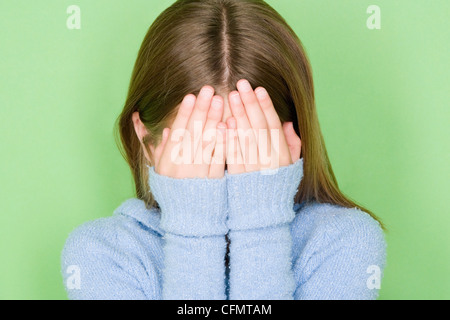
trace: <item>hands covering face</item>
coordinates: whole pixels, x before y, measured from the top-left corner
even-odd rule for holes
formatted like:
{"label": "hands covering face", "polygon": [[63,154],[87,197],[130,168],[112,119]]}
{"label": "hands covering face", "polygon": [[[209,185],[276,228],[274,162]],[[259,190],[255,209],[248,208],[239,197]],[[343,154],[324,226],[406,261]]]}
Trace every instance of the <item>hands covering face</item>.
{"label": "hands covering face", "polygon": [[172,127],[164,129],[162,141],[154,150],[155,170],[158,174],[175,178],[207,178],[218,179],[224,176],[226,165],[229,174],[235,174],[272,169],[290,165],[300,159],[301,153],[301,141],[294,129],[292,122],[282,124],[275,109],[271,99],[266,90],[259,86],[255,91],[247,80],[240,80],[237,84],[238,91],[231,92],[228,97],[232,117],[228,118],[226,123],[221,122],[224,112],[224,102],[222,97],[214,94],[214,89],[210,86],[203,87],[198,96],[190,94],[185,97],[180,106]]}

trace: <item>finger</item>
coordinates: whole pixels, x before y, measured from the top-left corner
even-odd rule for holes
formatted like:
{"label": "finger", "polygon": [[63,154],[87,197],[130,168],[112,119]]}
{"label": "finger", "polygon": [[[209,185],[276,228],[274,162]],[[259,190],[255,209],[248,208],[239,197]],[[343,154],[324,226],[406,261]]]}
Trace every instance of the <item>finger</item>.
{"label": "finger", "polygon": [[179,129],[186,129],[189,121],[193,112],[197,99],[194,94],[189,94],[184,97],[184,98],[180,106],[171,128],[172,132]]}
{"label": "finger", "polygon": [[254,92],[250,83],[246,80],[240,80],[237,84],[237,86],[240,96],[245,108],[247,116],[252,127],[257,130],[255,135],[257,135],[259,129],[267,129],[268,125],[264,114],[262,110],[258,100]]}
{"label": "finger", "polygon": [[[210,109],[209,110],[205,126],[203,130],[202,144],[201,148],[199,147],[197,151],[196,160],[199,159],[202,164],[206,164],[208,167],[205,173],[208,173],[216,142],[217,127],[223,116],[224,102],[222,96],[215,96],[212,100]],[[195,163],[199,163],[197,160]]]}
{"label": "finger", "polygon": [[159,168],[161,157],[164,149],[167,143],[170,132],[170,128],[165,128],[162,133],[162,139],[158,146],[155,149],[153,153],[154,155],[154,162],[155,170],[156,172]]}
{"label": "finger", "polygon": [[272,101],[266,89],[262,87],[258,87],[255,91],[256,96],[258,100],[268,125],[269,129],[281,129],[282,125],[278,115],[275,109]]}
{"label": "finger", "polygon": [[206,123],[204,128],[207,129],[215,129],[222,118],[224,110],[224,101],[222,97],[218,95],[217,95],[215,96],[214,96],[211,102],[211,106],[207,115],[207,118]]}
{"label": "finger", "polygon": [[223,177],[225,171],[226,149],[226,132],[227,126],[224,122],[220,122],[217,127],[216,140],[215,148],[212,156],[210,168],[209,173],[209,178],[215,179],[219,179]]}
{"label": "finger", "polygon": [[283,129],[287,142],[290,152],[293,164],[294,163],[301,158],[301,140],[296,133],[292,122],[287,122],[283,124]]}
{"label": "finger", "polygon": [[195,95],[190,94],[185,96],[180,106],[174,121],[172,125],[168,139],[166,143],[166,147],[163,152],[161,157],[162,161],[167,163],[172,161],[172,149],[182,141],[179,141],[183,138],[189,120],[195,105],[196,99]]}
{"label": "finger", "polygon": [[239,93],[240,92],[234,91],[229,94],[230,108],[236,123],[237,129],[238,141],[240,146],[241,154],[243,158],[244,165],[247,172],[256,171],[259,169],[258,156],[258,151],[256,138],[252,127],[247,117],[247,115]]}
{"label": "finger", "polygon": [[[215,137],[217,127],[222,118],[224,109],[224,102],[222,96],[215,96],[212,100],[210,109],[209,110],[205,126],[203,130],[203,151],[209,145],[212,137]],[[200,148],[199,149],[201,152]]]}
{"label": "finger", "polygon": [[228,173],[233,174],[237,174],[244,173],[246,170],[244,165],[239,143],[239,140],[237,132],[237,124],[236,120],[231,116],[227,121],[227,127],[226,143],[227,141],[226,148],[226,160]]}
{"label": "finger", "polygon": [[204,86],[200,91],[195,104],[194,109],[187,125],[187,129],[191,136],[192,140],[193,152],[194,157],[197,153],[198,149],[201,147],[201,143],[202,135],[203,131],[214,94],[214,89],[210,86]]}
{"label": "finger", "polygon": [[201,121],[204,127],[204,123],[205,124],[209,109],[210,109],[211,101],[214,95],[215,91],[213,87],[209,86],[204,86],[200,91],[196,101],[195,106],[188,124],[187,129],[191,131],[194,129],[194,125],[195,121]]}
{"label": "finger", "polygon": [[180,159],[172,154],[175,148],[179,150],[184,136],[186,131],[186,127],[188,123],[195,105],[195,101],[198,99],[192,94],[186,95],[181,103],[174,121],[173,121],[169,136],[164,149],[162,153],[160,161],[164,162],[167,167]]}
{"label": "finger", "polygon": [[291,163],[291,157],[289,149],[283,130],[281,122],[270,97],[266,89],[262,87],[258,87],[255,91],[256,95],[269,127],[272,145],[272,149],[278,156],[277,160],[282,167]]}
{"label": "finger", "polygon": [[268,129],[268,124],[264,112],[263,112],[258,99],[250,83],[244,79],[237,82],[237,87],[240,93],[240,96],[245,108],[247,116],[254,132],[258,148],[259,163],[262,169],[271,167],[271,155],[272,157],[271,146],[270,132]]}

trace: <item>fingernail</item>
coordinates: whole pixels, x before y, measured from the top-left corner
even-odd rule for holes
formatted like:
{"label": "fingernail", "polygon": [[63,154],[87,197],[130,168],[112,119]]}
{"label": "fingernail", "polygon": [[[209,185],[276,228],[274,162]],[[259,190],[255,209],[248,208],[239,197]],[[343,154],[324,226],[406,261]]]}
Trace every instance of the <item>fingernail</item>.
{"label": "fingernail", "polygon": [[216,109],[220,109],[222,106],[222,102],[221,98],[217,97],[214,97],[212,101],[211,106]]}
{"label": "fingernail", "polygon": [[268,95],[268,91],[267,93],[266,89],[262,88],[258,88],[255,92],[259,100],[260,98],[261,100],[267,97]]}
{"label": "fingernail", "polygon": [[235,104],[239,103],[239,101],[240,97],[238,92],[235,92],[231,94],[230,97],[231,101]]}
{"label": "fingernail", "polygon": [[214,95],[214,90],[212,88],[208,87],[203,87],[200,93],[201,94],[206,96],[210,96]]}
{"label": "fingernail", "polygon": [[190,95],[185,96],[183,103],[188,105],[192,105],[194,104],[196,99],[194,95],[188,94]]}
{"label": "fingernail", "polygon": [[245,92],[248,92],[252,91],[252,88],[250,83],[246,80],[241,80],[239,84],[240,84],[240,89]]}

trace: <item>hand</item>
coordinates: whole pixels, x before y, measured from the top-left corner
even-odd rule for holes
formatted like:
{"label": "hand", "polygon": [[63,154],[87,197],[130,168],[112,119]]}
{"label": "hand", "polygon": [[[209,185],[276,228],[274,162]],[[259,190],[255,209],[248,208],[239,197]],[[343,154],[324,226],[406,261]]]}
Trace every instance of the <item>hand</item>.
{"label": "hand", "polygon": [[200,92],[198,98],[191,94],[187,95],[182,102],[180,106],[176,117],[171,128],[164,128],[162,142],[158,145],[154,152],[155,156],[155,172],[161,175],[179,179],[186,178],[207,178],[218,179],[224,177],[225,165],[225,138],[226,124],[221,121],[224,110],[224,102],[222,97],[218,95],[214,96],[214,88],[205,85]]}
{"label": "hand", "polygon": [[229,99],[232,116],[227,121],[228,128],[227,133],[227,169],[230,174],[237,174],[246,172],[259,171],[266,169],[273,169],[292,164],[301,158],[301,141],[294,130],[292,121],[282,125],[271,99],[267,92],[264,88],[259,87],[254,92],[248,80],[240,80],[237,84],[238,91],[234,91],[229,94]]}

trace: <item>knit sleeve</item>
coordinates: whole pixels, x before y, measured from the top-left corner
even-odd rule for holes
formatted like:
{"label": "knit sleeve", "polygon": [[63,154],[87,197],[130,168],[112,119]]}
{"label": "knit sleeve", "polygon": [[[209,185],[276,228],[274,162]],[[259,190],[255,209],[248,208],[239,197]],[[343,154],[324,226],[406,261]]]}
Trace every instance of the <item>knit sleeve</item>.
{"label": "knit sleeve", "polygon": [[293,299],[295,287],[291,260],[292,240],[290,230],[290,224],[294,217],[294,199],[303,175],[303,157],[294,164],[274,170],[254,172],[235,175],[227,175],[228,183],[228,201],[229,213],[228,222],[230,242],[230,270],[229,291],[230,299],[270,300],[285,299]]}
{"label": "knit sleeve", "polygon": [[225,236],[228,230],[226,225],[227,201],[226,179],[176,179],[160,175],[155,172],[154,167],[149,167],[149,184],[153,195],[161,208],[161,229],[165,232],[163,245],[164,259],[162,294],[163,299],[178,300],[225,300],[225,266],[224,259],[226,251],[226,243]]}

